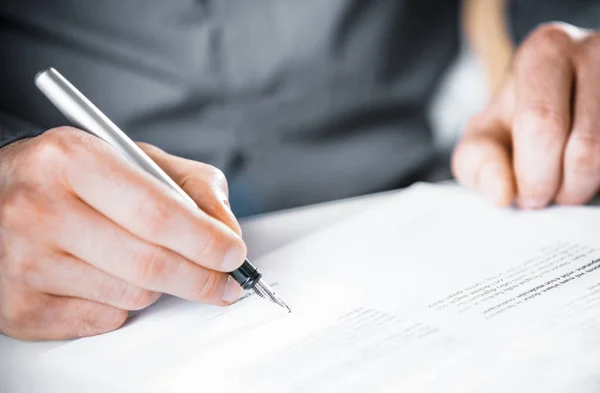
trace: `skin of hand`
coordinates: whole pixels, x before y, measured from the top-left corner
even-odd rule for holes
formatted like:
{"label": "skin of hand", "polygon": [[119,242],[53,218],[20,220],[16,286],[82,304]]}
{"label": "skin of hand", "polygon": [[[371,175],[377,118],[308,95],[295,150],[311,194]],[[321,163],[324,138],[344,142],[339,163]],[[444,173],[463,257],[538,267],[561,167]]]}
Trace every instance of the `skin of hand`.
{"label": "skin of hand", "polygon": [[17,339],[34,340],[54,340],[101,334],[119,328],[125,321],[129,311],[143,309],[157,300],[162,292],[193,301],[226,306],[239,298],[241,287],[225,273],[237,269],[243,262],[247,252],[239,226],[229,207],[227,185],[224,175],[217,169],[208,165],[172,156],[150,145],[139,144],[196,202],[201,209],[191,209],[178,200],[174,193],[160,182],[128,162],[106,143],[80,130],[64,127],[50,130],[38,137],[19,141],[0,149],[0,332]]}
{"label": "skin of hand", "polygon": [[504,87],[485,110],[472,119],[452,156],[452,170],[458,181],[467,186],[478,189],[499,206],[515,205],[524,209],[539,209],[554,203],[572,205],[588,203],[600,189],[600,32],[582,29],[563,23],[551,23],[540,26],[529,35],[515,53]]}

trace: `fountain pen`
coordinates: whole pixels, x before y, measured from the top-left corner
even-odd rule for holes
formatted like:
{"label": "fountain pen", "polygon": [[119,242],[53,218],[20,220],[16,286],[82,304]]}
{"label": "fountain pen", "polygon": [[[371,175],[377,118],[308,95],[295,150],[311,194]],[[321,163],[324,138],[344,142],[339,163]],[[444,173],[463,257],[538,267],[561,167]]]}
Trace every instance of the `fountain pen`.
{"label": "fountain pen", "polygon": [[[35,85],[66,118],[76,126],[102,139],[125,156],[131,162],[147,172],[173,190],[184,202],[194,208],[199,208],[189,195],[173,180],[120,129],[88,99],[53,67],[37,74],[35,78]],[[291,311],[287,305],[265,281],[259,269],[246,259],[238,269],[229,273],[241,286],[245,290],[252,290],[255,294]]]}

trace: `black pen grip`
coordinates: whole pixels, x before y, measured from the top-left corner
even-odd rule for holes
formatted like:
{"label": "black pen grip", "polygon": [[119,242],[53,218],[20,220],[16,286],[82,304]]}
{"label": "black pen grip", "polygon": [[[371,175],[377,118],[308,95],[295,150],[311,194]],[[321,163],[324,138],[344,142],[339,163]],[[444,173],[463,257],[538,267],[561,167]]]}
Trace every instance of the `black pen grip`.
{"label": "black pen grip", "polygon": [[241,286],[245,290],[252,289],[261,278],[262,274],[258,268],[253,265],[246,259],[242,265],[238,269],[234,271],[229,273]]}

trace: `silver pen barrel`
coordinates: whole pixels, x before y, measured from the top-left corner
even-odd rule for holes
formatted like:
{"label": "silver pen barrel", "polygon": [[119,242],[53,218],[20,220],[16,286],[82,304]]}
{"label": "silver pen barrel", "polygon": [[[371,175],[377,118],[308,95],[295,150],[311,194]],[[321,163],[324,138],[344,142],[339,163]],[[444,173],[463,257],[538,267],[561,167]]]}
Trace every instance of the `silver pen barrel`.
{"label": "silver pen barrel", "polygon": [[[50,68],[36,75],[35,83],[38,88],[72,124],[95,135],[116,149],[132,163],[153,176],[175,192],[178,197],[191,208],[195,209],[199,208],[192,198],[117,126],[74,86],[55,69]],[[252,289],[256,293],[282,307],[290,310],[280,297],[262,280],[262,274],[246,259],[241,267],[230,274],[241,285],[245,283],[250,283],[248,274],[256,276],[247,289]]]}
{"label": "silver pen barrel", "polygon": [[175,191],[180,198],[192,208],[198,208],[197,204],[152,160],[117,126],[76,88],[52,67],[36,75],[35,83],[38,88],[72,124],[97,136],[122,153],[127,159],[159,180]]}

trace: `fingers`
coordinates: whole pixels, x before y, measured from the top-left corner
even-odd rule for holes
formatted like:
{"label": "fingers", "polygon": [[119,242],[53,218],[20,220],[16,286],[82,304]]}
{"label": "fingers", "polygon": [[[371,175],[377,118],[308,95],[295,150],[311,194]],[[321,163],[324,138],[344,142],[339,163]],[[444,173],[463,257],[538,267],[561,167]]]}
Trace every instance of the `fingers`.
{"label": "fingers", "polygon": [[572,40],[566,33],[554,27],[545,27],[537,30],[520,50],[515,63],[517,99],[513,125],[513,156],[518,195],[518,206],[525,208],[537,208],[545,206],[555,198],[561,181],[563,153],[570,128],[570,104],[574,69],[568,53],[572,50]]}
{"label": "fingers", "polygon": [[[564,24],[549,24],[536,29],[526,40],[517,53],[513,69],[514,80],[515,94],[507,96],[506,102],[513,102],[512,106],[504,104],[505,110],[499,111],[492,105],[472,123],[453,157],[453,170],[460,181],[483,189],[494,201],[499,192],[488,191],[494,187],[485,185],[488,178],[506,176],[501,169],[488,169],[479,163],[485,161],[504,162],[511,157],[518,205],[523,208],[541,208],[553,202],[568,204],[583,204],[593,198],[600,188],[600,128],[597,124],[597,116],[600,111],[600,95],[596,83],[600,78],[600,33],[580,29]],[[504,123],[509,131],[512,142],[512,156],[505,154],[509,149],[499,147],[503,144],[494,130],[502,128]],[[487,176],[488,171],[496,174]]]}
{"label": "fingers", "polygon": [[223,173],[213,166],[198,162],[170,155],[151,145],[140,143],[140,147],[178,184],[183,188],[205,213],[226,224],[228,227],[241,236],[241,229],[239,224],[232,212],[229,203],[227,182]]}
{"label": "fingers", "polygon": [[508,130],[496,116],[481,116],[475,118],[469,125],[461,142],[454,153],[452,161],[452,168],[454,175],[462,184],[479,190],[498,206],[507,206],[512,203],[515,195],[515,188],[510,155],[510,136]]}
{"label": "fingers", "polygon": [[241,238],[224,224],[198,209],[191,209],[181,203],[169,189],[152,177],[134,167],[116,154],[109,154],[103,151],[106,147],[98,147],[99,152],[88,159],[79,156],[79,165],[65,168],[65,180],[76,195],[93,208],[140,239],[172,251],[199,265],[223,271],[233,271],[242,264],[246,256],[246,247]]}
{"label": "fingers", "polygon": [[32,294],[28,297],[26,293],[18,299],[13,299],[2,307],[4,333],[16,339],[29,340],[59,340],[97,335],[112,331],[123,325],[128,315],[127,311],[86,300],[75,298],[58,297],[49,295]]}
{"label": "fingers", "polygon": [[599,88],[600,74],[600,41],[599,37],[593,37],[582,44],[576,60],[577,73],[574,106],[574,118],[571,135],[568,141],[564,155],[563,181],[556,198],[557,203],[570,204],[580,204],[587,203],[596,193],[600,186],[600,127],[598,123],[600,111],[600,92]]}
{"label": "fingers", "polygon": [[241,288],[226,274],[200,266],[170,250],[142,240],[118,226],[83,203],[73,203],[63,218],[64,230],[54,234],[54,240],[59,248],[109,274],[133,285],[151,291],[165,293],[190,300],[221,305],[230,304],[239,298]]}
{"label": "fingers", "polygon": [[69,255],[57,253],[42,263],[26,278],[29,285],[43,293],[64,297],[74,297],[88,300],[125,310],[139,310],[147,307],[155,302],[160,297],[160,293],[150,291],[126,282],[106,273],[95,267]]}

